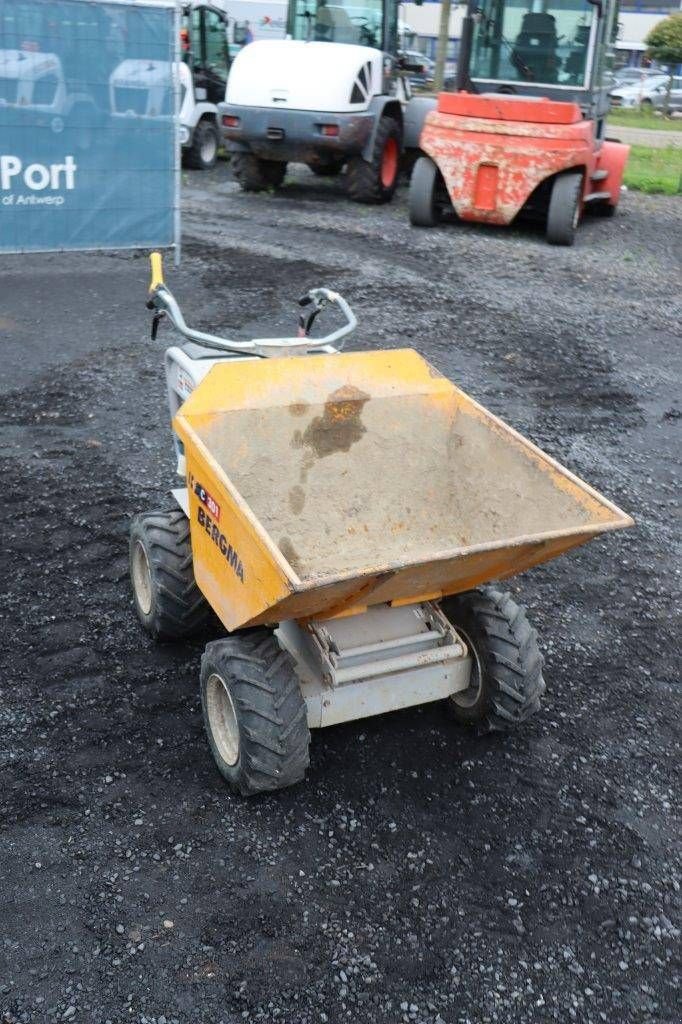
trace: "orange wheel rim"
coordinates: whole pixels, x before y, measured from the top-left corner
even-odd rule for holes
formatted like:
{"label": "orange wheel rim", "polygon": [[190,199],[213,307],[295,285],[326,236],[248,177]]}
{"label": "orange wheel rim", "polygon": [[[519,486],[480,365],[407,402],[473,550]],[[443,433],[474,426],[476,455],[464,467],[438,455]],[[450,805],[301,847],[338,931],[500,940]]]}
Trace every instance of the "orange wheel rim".
{"label": "orange wheel rim", "polygon": [[381,183],[384,188],[389,188],[393,186],[397,175],[399,152],[397,141],[393,138],[389,138],[386,143],[383,150],[381,163],[380,174]]}

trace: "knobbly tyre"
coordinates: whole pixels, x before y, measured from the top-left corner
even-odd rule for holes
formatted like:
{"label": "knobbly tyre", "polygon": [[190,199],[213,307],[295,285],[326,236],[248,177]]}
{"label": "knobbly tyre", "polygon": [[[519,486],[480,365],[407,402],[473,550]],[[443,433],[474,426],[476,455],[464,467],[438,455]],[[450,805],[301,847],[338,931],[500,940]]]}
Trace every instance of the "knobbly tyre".
{"label": "knobbly tyre", "polygon": [[[303,779],[309,763],[310,730],[435,700],[458,721],[485,730],[515,729],[537,710],[545,687],[538,641],[523,608],[495,582],[563,553],[601,533],[631,525],[628,516],[454,386],[412,350],[339,352],[357,320],[340,294],[318,287],[303,297],[298,336],[235,341],[190,329],[163,278],[160,254],[153,254],[149,306],[154,312],[152,335],[167,317],[186,341],[166,351],[165,363],[178,473],[182,480],[169,507],[135,516],[130,533],[130,568],[135,607],[142,625],[156,641],[179,641],[201,633],[215,614],[228,632],[207,644],[201,663],[201,699],[208,742],[220,773],[244,796],[288,786]],[[320,339],[309,336],[317,315],[332,304],[345,316],[345,325]]]}

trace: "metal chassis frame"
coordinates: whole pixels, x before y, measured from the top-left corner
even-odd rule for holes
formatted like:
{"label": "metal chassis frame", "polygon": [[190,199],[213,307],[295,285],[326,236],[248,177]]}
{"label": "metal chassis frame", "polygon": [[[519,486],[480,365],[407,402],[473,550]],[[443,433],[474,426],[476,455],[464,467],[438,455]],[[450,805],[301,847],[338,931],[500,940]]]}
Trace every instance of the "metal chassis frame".
{"label": "metal chassis frame", "polygon": [[[472,660],[466,645],[433,601],[398,606],[378,605],[344,619],[302,622],[292,621],[280,623],[276,631],[280,645],[291,654],[295,661],[310,728],[321,728],[434,701],[446,699],[469,686]],[[375,619],[379,616],[400,626],[410,614],[418,615],[429,629],[383,640],[376,631],[374,642],[355,644],[340,652],[334,634],[335,623],[343,622],[347,641],[349,632],[363,641],[375,631]]]}
{"label": "metal chassis frame", "polygon": [[[279,643],[294,659],[310,728],[321,728],[448,698],[469,686],[472,664],[472,658],[466,644],[434,602],[417,602],[411,605],[389,606],[385,605],[373,606],[355,615],[329,620],[290,621],[280,622],[274,631]],[[420,614],[430,629],[420,632],[408,632],[389,640],[378,638],[341,650],[334,635],[334,622],[343,619],[346,625],[355,627],[360,640],[367,640],[367,630],[378,610],[395,620],[412,611]],[[186,516],[190,513],[187,487],[179,487],[170,492]]]}

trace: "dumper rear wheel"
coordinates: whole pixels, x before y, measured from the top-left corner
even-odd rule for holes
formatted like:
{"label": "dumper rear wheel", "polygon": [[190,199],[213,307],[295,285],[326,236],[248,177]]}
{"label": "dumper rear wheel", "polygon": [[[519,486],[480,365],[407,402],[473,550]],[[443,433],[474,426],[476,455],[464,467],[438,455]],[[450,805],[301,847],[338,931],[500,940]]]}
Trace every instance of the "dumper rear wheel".
{"label": "dumper rear wheel", "polygon": [[274,634],[268,629],[257,629],[250,633],[209,643],[202,658],[201,671],[201,696],[204,722],[210,747],[218,769],[234,790],[245,796],[286,787],[303,779],[309,763],[309,731],[305,706],[293,660],[289,654],[281,649]]}
{"label": "dumper rear wheel", "polygon": [[314,175],[322,177],[335,177],[339,175],[343,169],[344,165],[343,161],[320,161],[307,164]]}
{"label": "dumper rear wheel", "polygon": [[509,594],[492,587],[482,588],[442,601],[442,610],[469,647],[473,663],[469,688],[448,698],[448,708],[454,718],[462,723],[481,726],[486,730],[508,730],[520,724],[538,710],[545,685],[542,674],[543,659],[538,647],[536,632],[530,625],[524,608],[516,603]]}
{"label": "dumper rear wheel", "polygon": [[159,510],[136,516],[131,525],[129,548],[130,575],[136,612],[144,628],[155,640],[166,641],[186,639],[202,631],[210,621],[213,613],[198,587],[194,577],[189,522],[183,511],[177,507],[169,510]]}
{"label": "dumper rear wheel", "polygon": [[391,200],[398,184],[402,143],[402,132],[399,123],[392,117],[385,115],[381,117],[377,127],[373,151],[368,161],[359,155],[352,157],[347,163],[347,189],[350,199],[356,202],[372,204],[385,203]]}
{"label": "dumper rear wheel", "polygon": [[286,162],[265,160],[256,157],[253,153],[239,152],[231,155],[231,169],[234,177],[244,191],[258,192],[281,186],[285,176],[287,166]]}

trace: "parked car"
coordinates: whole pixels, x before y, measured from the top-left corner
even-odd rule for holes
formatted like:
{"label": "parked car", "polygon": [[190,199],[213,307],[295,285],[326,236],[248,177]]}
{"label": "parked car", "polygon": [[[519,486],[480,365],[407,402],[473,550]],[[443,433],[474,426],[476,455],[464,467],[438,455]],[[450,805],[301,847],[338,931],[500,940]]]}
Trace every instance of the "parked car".
{"label": "parked car", "polygon": [[674,76],[673,79],[669,105],[669,113],[682,113],[682,76]]}
{"label": "parked car", "polygon": [[417,87],[423,87],[431,85],[434,79],[435,61],[418,51],[410,50],[401,50],[398,55],[402,60],[407,69],[409,80],[412,86]]}
{"label": "parked car", "polygon": [[[623,86],[612,90],[610,94],[610,104],[612,108],[633,109],[640,107],[647,109],[664,109],[668,77],[663,75],[645,79],[635,84]],[[669,106],[670,112],[682,111],[682,77],[674,76]]]}
{"label": "parked car", "polygon": [[613,72],[614,88],[620,89],[620,88],[633,85],[638,85],[642,82],[655,78],[665,77],[665,73],[659,68],[644,68],[626,67]]}

